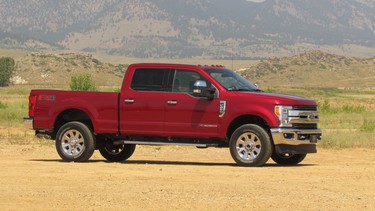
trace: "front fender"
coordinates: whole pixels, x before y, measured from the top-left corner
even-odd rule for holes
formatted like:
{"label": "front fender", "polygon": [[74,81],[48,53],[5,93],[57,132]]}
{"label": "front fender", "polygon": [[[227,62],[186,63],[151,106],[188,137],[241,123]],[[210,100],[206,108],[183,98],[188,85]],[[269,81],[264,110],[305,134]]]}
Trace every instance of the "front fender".
{"label": "front fender", "polygon": [[234,107],[234,111],[231,116],[230,119],[232,121],[239,116],[246,115],[250,115],[257,116],[264,120],[267,124],[267,125],[271,127],[276,126],[280,123],[278,119],[274,113],[274,106],[266,105],[241,105],[243,106],[238,106]]}
{"label": "front fender", "polygon": [[231,103],[229,102],[227,106],[227,110],[225,114],[222,118],[223,128],[220,132],[222,137],[226,137],[226,132],[234,120],[235,121],[238,117],[245,116],[256,116],[264,120],[269,127],[276,127],[279,125],[279,121],[275,114],[274,113],[274,105],[273,103],[267,104],[269,103],[263,104],[241,104]]}

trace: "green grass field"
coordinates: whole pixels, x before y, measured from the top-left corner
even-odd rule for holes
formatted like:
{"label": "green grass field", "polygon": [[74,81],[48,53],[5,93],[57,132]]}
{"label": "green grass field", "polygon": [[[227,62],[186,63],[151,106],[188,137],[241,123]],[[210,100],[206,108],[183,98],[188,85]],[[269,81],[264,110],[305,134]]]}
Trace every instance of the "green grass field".
{"label": "green grass field", "polygon": [[[323,140],[319,147],[330,148],[347,148],[352,147],[375,148],[375,90],[361,90],[351,89],[325,88],[269,87],[264,89],[276,93],[289,94],[308,97],[315,100],[319,103],[320,115],[320,123],[319,127],[323,129]],[[10,144],[29,144],[27,143],[54,144],[45,140],[34,139],[33,132],[26,127],[23,122],[23,117],[27,117],[28,113],[28,96],[30,89],[36,87],[21,85],[23,86],[12,86],[4,88],[0,88],[0,141]],[[100,89],[109,91],[105,86]]]}
{"label": "green grass field", "polygon": [[319,103],[320,119],[319,127],[323,130],[323,140],[320,146],[330,148],[343,148],[354,147],[375,148],[375,90],[368,89],[368,90],[336,88],[276,88],[278,87],[270,89],[274,92],[278,92],[300,96],[304,96],[315,100]]}

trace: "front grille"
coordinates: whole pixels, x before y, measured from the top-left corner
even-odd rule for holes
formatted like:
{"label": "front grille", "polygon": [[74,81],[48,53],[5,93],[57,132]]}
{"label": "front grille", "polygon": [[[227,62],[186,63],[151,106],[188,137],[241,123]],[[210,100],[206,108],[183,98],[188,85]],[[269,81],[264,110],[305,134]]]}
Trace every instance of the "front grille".
{"label": "front grille", "polygon": [[293,110],[310,111],[317,111],[317,106],[293,106]]}
{"label": "front grille", "polygon": [[317,129],[317,124],[304,124],[296,123],[298,124],[293,124],[293,128],[298,129]]}

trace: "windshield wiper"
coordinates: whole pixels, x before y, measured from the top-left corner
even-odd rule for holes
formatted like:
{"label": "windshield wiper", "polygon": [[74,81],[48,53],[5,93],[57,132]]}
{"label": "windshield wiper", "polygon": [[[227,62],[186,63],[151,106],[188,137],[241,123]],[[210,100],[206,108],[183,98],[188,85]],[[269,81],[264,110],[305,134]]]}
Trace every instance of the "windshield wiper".
{"label": "windshield wiper", "polygon": [[232,89],[227,91],[244,91],[247,92],[245,91],[250,92],[264,92],[262,90],[258,89],[249,89],[240,88],[236,89]]}
{"label": "windshield wiper", "polygon": [[237,89],[234,91],[253,91],[253,90],[241,88]]}

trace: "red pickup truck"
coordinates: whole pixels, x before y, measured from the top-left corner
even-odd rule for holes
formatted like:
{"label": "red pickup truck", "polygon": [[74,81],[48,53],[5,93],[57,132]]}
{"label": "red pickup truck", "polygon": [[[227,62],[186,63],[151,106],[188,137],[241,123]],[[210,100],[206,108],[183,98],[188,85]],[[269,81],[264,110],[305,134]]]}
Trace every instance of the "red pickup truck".
{"label": "red pickup truck", "polygon": [[236,163],[243,166],[262,166],[271,158],[280,165],[296,165],[304,159],[307,153],[316,153],[316,143],[321,140],[321,131],[318,127],[319,114],[316,102],[304,98],[263,92],[247,80],[236,73],[222,66],[211,66],[172,64],[132,64],[127,69],[120,93],[100,92],[85,92],[46,90],[32,90],[29,97],[29,115],[27,119],[32,121],[33,128],[38,136],[46,136],[55,141],[57,152],[64,161],[87,161],[96,149],[109,161],[119,162],[128,159],[134,152],[136,145],[178,145],[195,146],[199,148],[214,147],[227,147]]}

